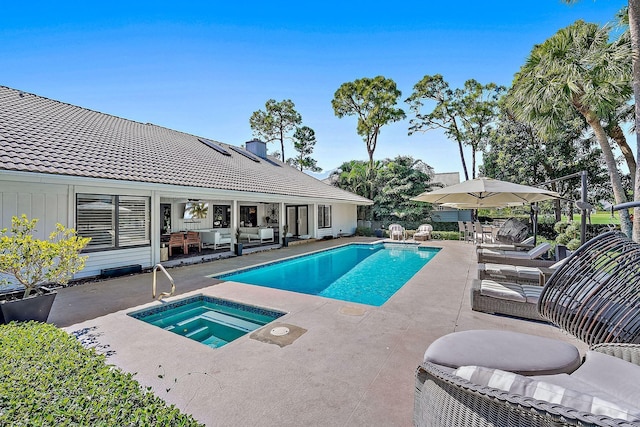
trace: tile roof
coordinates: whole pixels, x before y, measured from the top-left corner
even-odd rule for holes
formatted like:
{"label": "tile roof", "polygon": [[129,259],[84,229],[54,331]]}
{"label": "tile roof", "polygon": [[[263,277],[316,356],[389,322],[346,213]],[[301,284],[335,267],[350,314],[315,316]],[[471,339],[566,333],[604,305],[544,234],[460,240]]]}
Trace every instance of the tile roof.
{"label": "tile roof", "polygon": [[19,171],[197,187],[270,194],[341,200],[361,204],[370,204],[370,200],[326,184],[272,157],[256,162],[228,148],[228,144],[212,141],[225,149],[232,155],[225,155],[207,146],[196,136],[151,124],[144,124],[60,102],[6,87],[0,85],[0,170]]}

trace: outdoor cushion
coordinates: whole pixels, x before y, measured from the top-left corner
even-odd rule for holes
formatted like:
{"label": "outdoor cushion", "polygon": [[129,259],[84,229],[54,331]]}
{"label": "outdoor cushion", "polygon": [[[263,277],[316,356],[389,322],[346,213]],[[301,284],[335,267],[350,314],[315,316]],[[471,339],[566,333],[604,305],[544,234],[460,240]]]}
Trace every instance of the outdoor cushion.
{"label": "outdoor cushion", "polygon": [[491,280],[484,279],[481,283],[481,294],[483,295],[490,296],[495,298],[513,301],[526,302],[526,296],[523,294],[521,286],[515,283],[501,283]]}
{"label": "outdoor cushion", "polygon": [[640,366],[613,356],[594,351],[588,351],[585,356],[585,361],[579,369],[575,371],[572,375],[576,378],[588,383],[607,393],[612,395],[616,398],[629,404],[640,404]]}
{"label": "outdoor cushion", "polygon": [[531,285],[523,285],[515,283],[502,283],[487,279],[481,280],[481,295],[483,295],[506,300],[537,304],[543,288],[539,286]]}
{"label": "outdoor cushion", "polygon": [[520,375],[510,372],[478,366],[464,366],[455,370],[453,374],[478,385],[486,386],[506,391],[511,394],[515,394],[565,406],[579,411],[631,421],[640,421],[640,409],[634,405],[627,402],[613,402],[617,400],[615,396],[600,393],[600,396],[595,396],[580,390],[571,389],[564,386],[533,378]]}
{"label": "outdoor cushion", "polygon": [[437,339],[427,349],[424,356],[425,361],[453,368],[468,365],[476,365],[505,370],[524,375],[542,375],[573,372],[580,364],[580,355],[576,347],[562,341],[521,333],[499,330],[473,330],[451,333]]}

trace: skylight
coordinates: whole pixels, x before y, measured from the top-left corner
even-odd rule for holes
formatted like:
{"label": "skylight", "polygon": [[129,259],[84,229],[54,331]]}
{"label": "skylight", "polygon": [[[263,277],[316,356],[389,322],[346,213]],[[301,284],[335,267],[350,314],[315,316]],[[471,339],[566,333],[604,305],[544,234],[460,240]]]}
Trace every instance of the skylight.
{"label": "skylight", "polygon": [[225,149],[219,145],[209,140],[203,138],[199,138],[199,141],[203,143],[218,152],[226,156],[231,156],[231,154]]}
{"label": "skylight", "polygon": [[260,162],[259,158],[253,154],[238,147],[230,145],[229,148],[238,153],[246,157],[255,162]]}

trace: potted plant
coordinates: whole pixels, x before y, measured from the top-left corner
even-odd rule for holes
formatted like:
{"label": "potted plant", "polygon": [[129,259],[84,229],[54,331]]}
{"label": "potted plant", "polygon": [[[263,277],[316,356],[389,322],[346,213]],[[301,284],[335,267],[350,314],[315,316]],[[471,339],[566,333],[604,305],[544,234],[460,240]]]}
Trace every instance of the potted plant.
{"label": "potted plant", "polygon": [[288,247],[288,244],[289,238],[287,234],[288,234],[288,225],[284,224],[286,225],[283,225],[283,231],[282,246],[284,247]]}
{"label": "potted plant", "polygon": [[240,227],[237,227],[236,229],[235,238],[236,236],[234,247],[234,251],[235,255],[240,256],[242,255],[243,245],[240,241],[240,237],[241,233]]}
{"label": "potted plant", "polygon": [[[36,239],[33,235],[38,219],[29,220],[25,214],[20,217],[13,216],[11,230],[4,229],[0,230],[0,273],[9,277],[0,279],[0,289],[13,289],[0,295],[0,323],[33,320],[46,322],[56,294],[50,286],[65,286],[73,274],[83,269],[87,257],[79,256],[80,252],[91,239],[77,236],[76,231],[58,224],[47,240]],[[20,289],[20,284],[24,289]]]}

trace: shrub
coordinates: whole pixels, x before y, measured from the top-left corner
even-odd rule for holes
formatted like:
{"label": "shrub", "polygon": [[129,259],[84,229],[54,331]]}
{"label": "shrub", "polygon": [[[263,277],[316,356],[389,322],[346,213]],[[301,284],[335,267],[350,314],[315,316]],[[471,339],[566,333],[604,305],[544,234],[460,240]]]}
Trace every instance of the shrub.
{"label": "shrub", "polygon": [[[42,293],[42,287],[50,283],[62,285],[66,285],[72,274],[81,271],[85,265],[86,258],[79,255],[81,250],[89,243],[90,239],[79,237],[74,229],[67,228],[58,223],[54,232],[50,234],[48,240],[35,239],[33,235],[38,219],[29,220],[26,215],[12,217],[12,225],[10,229],[5,228],[0,231],[0,272],[14,278],[16,282],[25,287],[24,299],[33,292]],[[6,278],[0,277],[0,286],[6,282]]]}
{"label": "shrub", "polygon": [[85,349],[76,339],[51,325],[34,322],[0,325],[0,425],[25,426],[87,425],[120,426],[145,426],[156,425],[201,426],[192,416],[183,414],[173,405],[169,406],[162,400],[150,392],[150,388],[143,389],[133,376],[105,363],[105,357],[92,350]]}
{"label": "shrub", "polygon": [[355,233],[356,236],[361,236],[370,237],[374,235],[374,234],[373,230],[369,227],[364,227],[360,226],[356,228]]}
{"label": "shrub", "polygon": [[459,240],[460,233],[456,231],[433,231],[432,234],[432,239],[443,240]]}
{"label": "shrub", "polygon": [[579,248],[580,246],[580,239],[578,238],[573,238],[575,239],[571,239],[566,245],[569,250],[573,251]]}

